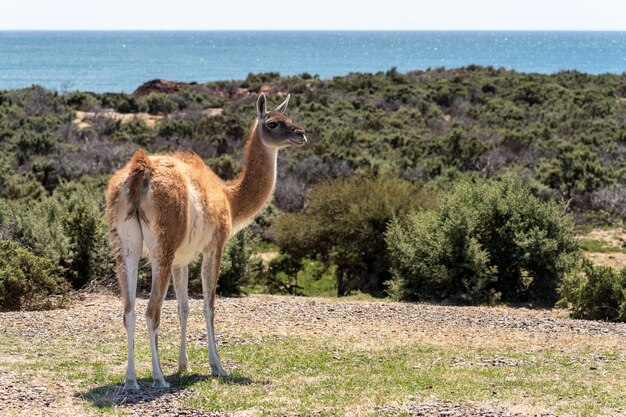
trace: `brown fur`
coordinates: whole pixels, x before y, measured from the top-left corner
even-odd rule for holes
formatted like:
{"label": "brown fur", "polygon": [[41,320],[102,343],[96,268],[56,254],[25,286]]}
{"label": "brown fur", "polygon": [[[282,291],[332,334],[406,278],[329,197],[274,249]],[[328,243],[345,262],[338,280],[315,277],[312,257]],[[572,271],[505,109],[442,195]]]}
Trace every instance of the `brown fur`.
{"label": "brown fur", "polygon": [[[132,157],[130,164],[131,169],[128,177],[127,190],[130,208],[128,214],[129,217],[136,213],[140,218],[144,216],[140,210],[140,199],[143,188],[144,190],[148,185],[151,172],[154,168],[153,164],[142,149],[138,149]],[[147,222],[147,219],[143,218],[143,220]]]}
{"label": "brown fur", "polygon": [[[226,190],[233,218],[235,222],[242,221],[253,218],[265,205],[271,197],[274,185],[274,179],[258,174],[268,172],[274,162],[266,154],[263,149],[263,145],[259,139],[254,137],[256,130],[250,130],[244,150],[244,159],[248,168],[241,172],[237,179],[227,184]],[[250,198],[253,196],[263,196],[266,198]]]}
{"label": "brown fur", "polygon": [[[244,152],[245,168],[236,180],[226,183],[214,174],[198,155],[189,151],[181,151],[166,155],[147,156],[140,148],[133,156],[127,165],[112,176],[107,193],[107,212],[111,246],[116,256],[117,270],[122,295],[127,293],[118,227],[121,212],[125,210],[126,218],[136,213],[143,227],[150,226],[155,235],[159,251],[154,255],[158,260],[160,274],[153,278],[154,303],[149,303],[148,314],[158,323],[160,300],[167,289],[174,255],[181,244],[189,229],[189,206],[188,183],[193,185],[205,210],[205,222],[215,228],[217,245],[223,245],[229,237],[234,221],[245,222],[253,218],[270,199],[275,179],[263,176],[270,168],[272,161],[267,158],[255,128],[249,133]],[[150,208],[157,216],[146,217],[146,208]],[[211,283],[211,292],[215,291],[216,283]]]}

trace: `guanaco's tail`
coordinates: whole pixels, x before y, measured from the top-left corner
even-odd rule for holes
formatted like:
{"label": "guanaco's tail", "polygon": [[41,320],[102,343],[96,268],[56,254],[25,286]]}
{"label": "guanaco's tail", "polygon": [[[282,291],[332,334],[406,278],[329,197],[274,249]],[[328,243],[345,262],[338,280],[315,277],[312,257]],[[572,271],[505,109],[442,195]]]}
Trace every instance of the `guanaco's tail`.
{"label": "guanaco's tail", "polygon": [[130,164],[131,169],[127,181],[127,189],[129,204],[128,218],[136,215],[138,219],[147,223],[147,220],[140,207],[141,196],[148,189],[150,182],[151,174],[154,168],[152,163],[149,158],[142,149],[138,149],[132,157]]}

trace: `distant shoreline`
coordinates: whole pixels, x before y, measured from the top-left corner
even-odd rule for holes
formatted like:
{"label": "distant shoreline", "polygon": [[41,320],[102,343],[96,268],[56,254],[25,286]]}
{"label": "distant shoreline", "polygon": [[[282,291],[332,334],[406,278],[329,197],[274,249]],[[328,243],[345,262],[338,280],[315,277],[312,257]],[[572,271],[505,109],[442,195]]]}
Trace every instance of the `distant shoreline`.
{"label": "distant shoreline", "polygon": [[298,75],[306,72],[324,79],[355,73],[374,73],[395,67],[401,72],[434,68],[456,68],[471,65],[490,66],[528,73],[551,74],[565,70],[574,70],[591,74],[623,74],[626,70],[626,32],[592,31],[281,31],[0,31],[0,89],[22,88],[35,84],[57,91],[69,90],[130,93],[145,81],[157,78],[187,82],[204,82],[244,79],[250,73],[277,72],[286,76]]}
{"label": "distant shoreline", "polygon": [[[224,89],[223,85],[238,85],[244,82],[250,76],[259,76],[265,74],[278,74],[279,78],[287,77],[302,78],[303,76],[315,78],[321,81],[329,81],[334,78],[344,78],[353,75],[374,75],[396,70],[396,67],[385,70],[368,72],[356,72],[345,74],[341,74],[326,78],[322,78],[316,74],[312,75],[308,73],[289,75],[281,74],[277,72],[259,73],[254,74],[250,73],[247,77],[243,77],[239,79],[221,80],[209,80],[200,82],[196,81],[167,80],[158,78],[144,81],[129,91],[95,91],[84,89],[65,88],[57,89],[51,88],[38,84],[32,84],[14,88],[2,88],[0,85],[0,92],[5,91],[12,91],[26,89],[34,87],[41,87],[48,91],[64,94],[67,93],[83,93],[99,95],[135,95],[144,96],[151,93],[161,93],[170,94],[178,92],[188,88],[195,90],[201,91],[208,87],[210,89],[217,87],[218,91]],[[493,68],[494,71],[503,71],[509,73],[515,73],[519,75],[535,75],[541,77],[557,76],[558,74],[571,72],[594,77],[607,76],[626,77],[626,72],[622,74],[608,73],[596,74],[592,74],[576,70],[563,70],[548,74],[517,71],[502,67],[482,66],[471,64],[467,66],[451,68],[441,67],[399,72],[402,74],[408,74],[412,73],[423,74],[430,72],[443,72],[454,73],[458,72],[462,73],[467,71],[473,67],[482,69]],[[176,86],[174,90],[170,91],[159,91],[158,87],[153,90],[151,84],[156,83],[170,84]]]}

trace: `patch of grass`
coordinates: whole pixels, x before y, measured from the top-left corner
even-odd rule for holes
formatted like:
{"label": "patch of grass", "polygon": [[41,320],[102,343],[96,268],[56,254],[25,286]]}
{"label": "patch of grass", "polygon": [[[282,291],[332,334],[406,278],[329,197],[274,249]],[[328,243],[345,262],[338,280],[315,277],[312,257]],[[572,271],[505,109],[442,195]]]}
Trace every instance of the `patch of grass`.
{"label": "patch of grass", "polygon": [[303,268],[298,274],[298,283],[302,288],[303,295],[314,297],[337,297],[337,283],[335,277],[335,266],[328,268],[321,262],[309,259],[303,259]]}
{"label": "patch of grass", "polygon": [[588,239],[581,239],[580,244],[581,248],[585,251],[595,253],[626,253],[626,247],[621,247],[611,246],[608,242],[600,240]]}
{"label": "patch of grass", "polygon": [[[604,408],[626,403],[626,394],[623,390],[609,389],[604,381],[609,374],[618,387],[626,381],[623,375],[626,368],[621,361],[607,359],[601,371],[594,372],[565,355],[554,352],[525,354],[521,352],[463,351],[429,348],[416,343],[390,349],[368,350],[353,349],[349,344],[339,348],[314,339],[306,340],[288,338],[280,341],[270,341],[229,347],[223,350],[223,357],[236,363],[235,380],[244,382],[230,383],[228,378],[210,379],[198,382],[194,387],[197,394],[187,402],[189,406],[208,411],[220,411],[253,410],[262,415],[283,415],[290,412],[335,415],[354,413],[359,415],[373,413],[376,407],[403,402],[410,397],[429,398],[454,402],[475,402],[496,401],[528,404],[560,413],[573,413],[579,415],[598,415]],[[486,366],[482,358],[503,357],[516,360],[515,365]],[[463,357],[463,363],[458,364],[458,357]]]}
{"label": "patch of grass", "polygon": [[256,253],[269,252],[274,252],[278,253],[280,249],[279,247],[276,243],[260,240],[256,248]]}

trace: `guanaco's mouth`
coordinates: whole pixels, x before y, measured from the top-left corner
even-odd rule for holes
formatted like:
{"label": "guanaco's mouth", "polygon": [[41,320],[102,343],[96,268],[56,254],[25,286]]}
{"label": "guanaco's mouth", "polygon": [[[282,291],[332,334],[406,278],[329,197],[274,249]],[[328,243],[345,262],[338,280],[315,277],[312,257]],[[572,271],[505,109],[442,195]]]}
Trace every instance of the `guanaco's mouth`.
{"label": "guanaco's mouth", "polygon": [[303,135],[297,138],[292,138],[294,137],[289,138],[289,141],[293,144],[300,146],[304,145],[307,141],[306,136]]}

